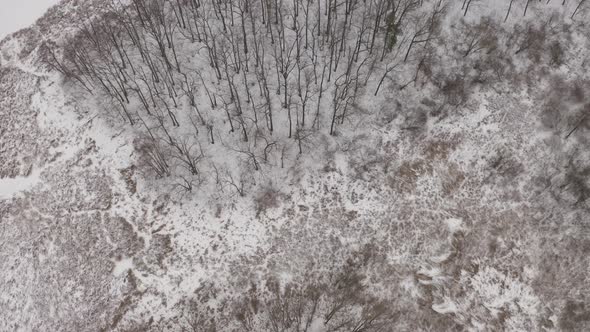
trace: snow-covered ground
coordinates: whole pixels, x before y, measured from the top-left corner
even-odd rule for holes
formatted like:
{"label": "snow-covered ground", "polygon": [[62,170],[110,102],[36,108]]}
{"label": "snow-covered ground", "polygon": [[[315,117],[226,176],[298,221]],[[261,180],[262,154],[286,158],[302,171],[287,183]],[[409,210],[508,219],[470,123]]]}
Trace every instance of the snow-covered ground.
{"label": "snow-covered ground", "polygon": [[0,199],[9,199],[20,192],[32,189],[36,185],[40,183],[40,171],[36,170],[27,176],[21,176],[14,178],[4,178],[0,179]]}
{"label": "snow-covered ground", "polygon": [[[396,80],[387,83],[378,97],[373,96],[375,82],[359,102],[361,112],[340,128],[337,136],[319,135],[307,152],[284,167],[267,168],[265,175],[252,171],[256,184],[243,198],[230,187],[217,191],[213,173],[206,173],[211,185],[180,196],[168,180],[146,176],[138,160],[135,131],[106,114],[113,104],[92,96],[37,61],[38,54],[30,49],[28,41],[62,37],[63,19],[45,35],[32,30],[0,46],[0,330],[49,331],[188,331],[291,331],[265,322],[281,316],[297,317],[298,308],[307,315],[318,302],[318,310],[338,308],[335,321],[346,323],[348,316],[383,324],[367,331],[585,331],[590,325],[588,280],[590,243],[588,198],[583,190],[589,176],[588,125],[568,134],[580,118],[574,111],[588,106],[588,27],[582,24],[554,30],[556,40],[569,35],[564,65],[552,64],[546,54],[514,55],[514,49],[492,55],[511,59],[507,72],[485,72],[479,78],[493,83],[474,83],[464,104],[437,106],[443,98],[427,77],[401,91]],[[454,58],[450,45],[469,31],[460,31],[461,5],[458,1],[448,15],[433,69],[459,74],[466,66],[468,75],[492,61],[478,62],[480,55]],[[486,14],[503,17],[509,1],[474,2],[467,20],[477,22]],[[576,3],[552,1],[550,10],[535,2],[528,15],[540,21],[556,10],[571,13]],[[311,320],[307,331],[328,331],[326,315]],[[513,29],[524,9],[522,0],[504,27]],[[212,158],[223,159],[226,152],[217,145],[204,147]],[[514,42],[498,31],[499,45]],[[77,6],[72,1],[62,11],[73,13]],[[403,84],[414,72],[399,73]],[[315,294],[321,294],[321,301],[313,302]]]}

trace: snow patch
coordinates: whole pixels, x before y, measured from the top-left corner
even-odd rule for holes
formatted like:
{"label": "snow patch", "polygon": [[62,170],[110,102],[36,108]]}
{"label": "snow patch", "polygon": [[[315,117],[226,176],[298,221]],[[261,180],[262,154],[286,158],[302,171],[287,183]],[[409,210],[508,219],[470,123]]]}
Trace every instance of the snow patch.
{"label": "snow patch", "polygon": [[432,309],[438,313],[443,314],[449,314],[456,313],[458,309],[455,303],[447,299],[447,300],[439,304],[434,304],[432,305]]}
{"label": "snow patch", "polygon": [[131,258],[125,258],[118,261],[115,261],[115,266],[113,270],[113,275],[118,276],[128,271],[129,270],[133,269],[134,265],[133,264],[133,259]]}
{"label": "snow patch", "polygon": [[461,219],[453,218],[448,218],[450,219],[445,220],[445,224],[447,225],[448,229],[451,233],[453,233],[464,230],[463,226],[462,225],[463,221]]}
{"label": "snow patch", "polygon": [[41,182],[41,169],[33,171],[29,176],[21,176],[13,178],[0,178],[0,199],[10,199],[18,194],[31,189],[36,185]]}

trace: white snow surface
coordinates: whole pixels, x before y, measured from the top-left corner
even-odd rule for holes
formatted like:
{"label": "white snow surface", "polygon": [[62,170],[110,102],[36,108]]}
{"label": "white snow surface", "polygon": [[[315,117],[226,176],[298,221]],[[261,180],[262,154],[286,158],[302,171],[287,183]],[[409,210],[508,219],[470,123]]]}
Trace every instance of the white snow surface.
{"label": "white snow surface", "polygon": [[46,11],[51,6],[56,4],[61,0],[0,0],[0,41],[9,34],[26,27],[30,25]]}
{"label": "white snow surface", "polygon": [[31,172],[30,176],[21,176],[13,178],[0,178],[0,199],[10,199],[21,192],[33,189],[35,186],[41,182],[41,171],[36,169]]}

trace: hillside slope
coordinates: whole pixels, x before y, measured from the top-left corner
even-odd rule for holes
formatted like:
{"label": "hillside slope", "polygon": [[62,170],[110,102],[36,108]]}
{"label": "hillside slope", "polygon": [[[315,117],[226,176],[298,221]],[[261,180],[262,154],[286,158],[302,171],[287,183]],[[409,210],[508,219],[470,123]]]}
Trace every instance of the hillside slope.
{"label": "hillside slope", "polygon": [[[298,91],[297,56],[283,56],[284,47],[300,37],[296,22],[308,16],[280,7],[295,28],[274,26],[261,39],[240,30],[237,13],[243,4],[269,6],[269,1],[226,2],[226,9],[197,1],[148,1],[163,12],[175,47],[157,48],[157,39],[138,23],[159,11],[132,8],[139,2],[71,1],[53,7],[36,25],[0,41],[0,271],[0,330],[34,331],[544,331],[582,331],[590,328],[590,232],[590,115],[589,9],[575,2],[449,1],[333,1],[334,27],[317,53],[306,47],[310,62],[300,68],[305,91]],[[383,9],[384,21],[373,55],[362,32],[374,9],[387,4],[408,6],[408,15],[394,28],[389,23],[390,11]],[[238,59],[243,43],[212,46],[226,57],[225,73],[218,78],[206,44],[231,38],[266,52],[268,57]],[[85,32],[94,29],[105,32],[104,46],[118,18],[138,28],[141,43],[115,31],[109,51]],[[189,7],[201,14],[194,26],[207,26],[215,38],[199,41],[182,24]],[[251,15],[242,24],[263,31],[262,18]],[[340,54],[344,64],[333,69],[329,53]],[[237,22],[223,33],[223,12]],[[264,82],[254,64],[267,70],[268,82]],[[329,23],[320,6],[320,26]],[[178,58],[168,64],[157,56]],[[158,97],[144,103],[153,90]],[[341,27],[351,38],[340,36]],[[315,5],[333,2],[300,2]]]}

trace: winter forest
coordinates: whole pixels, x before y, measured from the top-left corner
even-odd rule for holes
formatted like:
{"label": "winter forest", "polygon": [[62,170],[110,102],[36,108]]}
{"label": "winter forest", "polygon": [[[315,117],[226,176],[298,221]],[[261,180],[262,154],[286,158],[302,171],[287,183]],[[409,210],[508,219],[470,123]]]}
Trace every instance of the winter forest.
{"label": "winter forest", "polygon": [[0,41],[0,240],[0,270],[9,271],[0,281],[0,330],[111,331],[271,331],[275,332],[382,331],[581,331],[590,329],[590,232],[590,3],[582,0],[62,0],[33,25]]}
{"label": "winter forest", "polygon": [[[479,78],[464,77],[469,73],[437,73],[435,51],[447,3],[442,1],[299,1],[134,1],[127,5],[110,3],[83,21],[79,29],[64,48],[49,42],[44,45],[48,63],[70,80],[81,85],[89,93],[106,97],[113,102],[111,113],[137,130],[145,165],[157,177],[172,176],[181,190],[197,190],[203,181],[211,181],[201,174],[214,171],[218,186],[228,183],[242,196],[248,185],[248,174],[279,166],[308,150],[317,132],[336,136],[349,118],[363,116],[361,101],[369,96],[377,96],[382,85],[402,70],[406,76],[397,90],[432,79],[443,95],[438,108],[452,107],[461,103],[465,95],[465,81]],[[464,35],[462,45],[455,50],[457,57],[489,57],[498,63],[494,65],[480,61],[491,67],[476,75],[502,75],[506,68],[493,52],[498,48],[497,22],[485,21],[473,26],[456,27]],[[505,47],[520,51],[538,31],[529,25]],[[218,163],[208,153],[229,158],[230,167]],[[461,9],[467,14],[473,1],[465,1]],[[559,44],[554,44],[556,54],[559,58]]]}
{"label": "winter forest", "polygon": [[[358,1],[246,1],[135,1],[127,5],[111,4],[95,17],[87,18],[71,41],[63,48],[49,43],[45,44],[49,64],[70,80],[81,85],[91,94],[99,94],[113,101],[111,113],[137,129],[145,164],[156,177],[172,176],[184,191],[198,190],[202,181],[211,181],[201,174],[214,170],[217,184],[229,183],[242,196],[248,185],[248,174],[274,167],[285,167],[285,163],[308,150],[316,132],[337,135],[340,127],[348,125],[347,118],[363,116],[358,104],[367,95],[377,95],[387,77],[411,62],[416,74],[404,84],[416,84],[422,71],[427,70],[433,54],[429,45],[435,43],[445,6],[444,2],[426,3],[414,1],[376,1],[367,3]],[[229,168],[206,156],[210,153],[229,157]],[[473,40],[466,52],[478,51],[480,40]]]}

